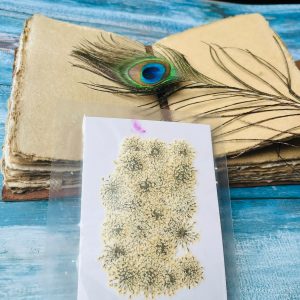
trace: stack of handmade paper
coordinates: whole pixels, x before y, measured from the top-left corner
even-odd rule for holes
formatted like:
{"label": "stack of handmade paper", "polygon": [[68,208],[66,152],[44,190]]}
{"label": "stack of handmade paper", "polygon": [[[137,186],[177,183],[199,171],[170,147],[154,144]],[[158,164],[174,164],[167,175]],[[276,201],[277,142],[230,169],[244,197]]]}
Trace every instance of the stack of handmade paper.
{"label": "stack of handmade paper", "polygon": [[[153,45],[154,51],[163,53],[167,47],[182,53],[193,68],[210,79],[210,86],[192,89],[182,89],[168,97],[169,109],[183,113],[187,116],[186,120],[212,124],[215,144],[230,157],[239,156],[228,160],[230,181],[232,185],[256,185],[276,183],[291,183],[299,181],[300,159],[300,149],[286,144],[300,132],[299,119],[300,95],[300,74],[282,42],[261,15],[251,14],[226,19],[170,36]],[[71,55],[72,50],[86,40],[91,42],[112,41],[116,47],[130,47],[131,41],[125,38],[99,30],[60,22],[36,14],[27,21],[15,59],[13,86],[10,100],[3,159],[4,188],[3,193],[4,199],[30,199],[47,197],[50,184],[50,174],[55,180],[58,190],[67,190],[71,194],[77,191],[80,184],[81,149],[82,139],[82,115],[109,115],[112,109],[117,116],[119,110],[122,116],[122,107],[135,108],[144,103],[139,109],[141,116],[153,98],[136,95],[129,96],[95,90],[82,83],[96,83],[105,86],[113,85],[108,79],[72,65],[78,63]]]}

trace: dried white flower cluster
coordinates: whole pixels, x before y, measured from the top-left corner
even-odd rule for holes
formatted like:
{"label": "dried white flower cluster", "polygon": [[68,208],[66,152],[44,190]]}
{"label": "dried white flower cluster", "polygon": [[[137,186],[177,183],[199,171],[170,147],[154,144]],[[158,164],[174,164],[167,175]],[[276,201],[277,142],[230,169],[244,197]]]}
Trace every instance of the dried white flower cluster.
{"label": "dried white flower cluster", "polygon": [[[188,246],[199,239],[199,235],[194,229],[193,217],[196,211],[195,187],[196,181],[196,171],[193,166],[195,151],[184,141],[176,141],[170,144],[154,139],[143,139],[136,137],[129,137],[123,142],[119,156],[115,163],[116,167],[114,172],[103,183],[101,189],[102,202],[105,208],[105,216],[102,235],[105,247],[100,259],[110,279],[110,286],[114,287],[122,294],[132,296],[143,294],[147,298],[153,299],[160,295],[174,295],[180,288],[190,288],[198,285],[203,278],[203,269],[195,257],[190,253]],[[178,256],[178,251],[181,247],[181,256]]]}

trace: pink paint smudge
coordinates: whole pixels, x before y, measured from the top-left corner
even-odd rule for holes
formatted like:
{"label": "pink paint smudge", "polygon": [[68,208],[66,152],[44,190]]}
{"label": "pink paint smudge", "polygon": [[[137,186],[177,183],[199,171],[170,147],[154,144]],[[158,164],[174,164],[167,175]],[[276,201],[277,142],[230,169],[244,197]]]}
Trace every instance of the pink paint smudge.
{"label": "pink paint smudge", "polygon": [[145,133],[146,131],[142,126],[138,120],[132,120],[132,126],[134,131],[140,133]]}

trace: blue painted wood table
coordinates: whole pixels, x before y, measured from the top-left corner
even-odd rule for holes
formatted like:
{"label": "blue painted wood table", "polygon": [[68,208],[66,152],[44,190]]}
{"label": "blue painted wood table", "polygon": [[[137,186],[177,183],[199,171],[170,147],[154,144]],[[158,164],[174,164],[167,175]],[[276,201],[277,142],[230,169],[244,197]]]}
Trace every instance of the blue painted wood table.
{"label": "blue painted wood table", "polygon": [[[173,1],[153,0],[149,1],[85,0],[0,0],[0,138],[3,143],[5,122],[7,110],[6,104],[10,93],[13,58],[13,49],[17,46],[24,20],[34,13],[41,13],[51,17],[83,25],[92,26],[119,33],[149,43],[168,35],[185,29],[222,18],[242,13],[260,12],[268,19],[275,30],[280,34],[292,53],[295,59],[300,59],[300,5],[286,5],[258,6],[240,5],[194,0],[179,0]],[[79,198],[62,200],[19,203],[6,203],[0,200],[0,299],[76,299],[76,263],[79,235],[78,225],[79,219]],[[241,292],[240,299],[285,300],[300,299],[300,186],[279,186],[275,187],[246,188],[231,189],[232,208],[238,275],[229,280],[239,284]]]}

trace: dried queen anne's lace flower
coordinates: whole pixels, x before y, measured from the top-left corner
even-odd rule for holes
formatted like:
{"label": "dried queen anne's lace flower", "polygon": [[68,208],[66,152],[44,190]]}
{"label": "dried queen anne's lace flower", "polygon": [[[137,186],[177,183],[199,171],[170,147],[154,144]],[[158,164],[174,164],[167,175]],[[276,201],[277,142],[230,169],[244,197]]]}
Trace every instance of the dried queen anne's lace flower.
{"label": "dried queen anne's lace flower", "polygon": [[203,269],[198,261],[189,250],[189,246],[199,240],[199,234],[195,229],[194,215],[197,208],[195,193],[196,177],[196,171],[193,166],[193,162],[195,155],[193,148],[186,142],[181,140],[169,144],[157,139],[142,139],[138,137],[129,137],[123,142],[119,156],[115,163],[116,167],[114,172],[104,181],[101,187],[101,197],[105,212],[105,218],[102,230],[102,236],[104,243],[104,249],[100,257],[100,261],[109,278],[110,286],[116,288],[119,293],[130,297],[141,295],[149,299],[164,295],[173,296],[179,289],[196,287],[203,279]]}

